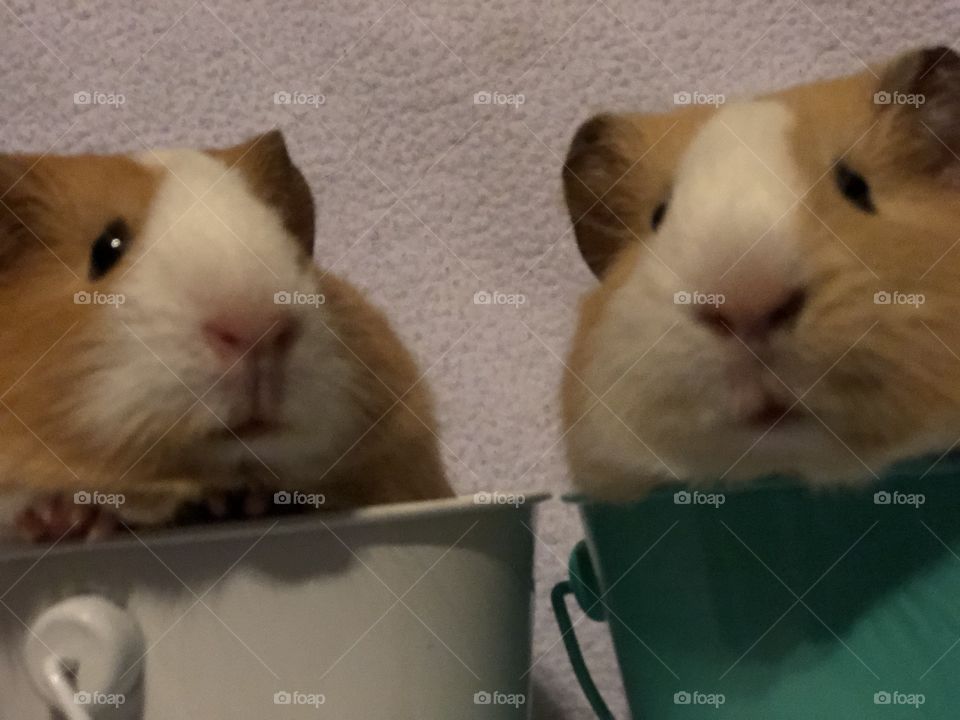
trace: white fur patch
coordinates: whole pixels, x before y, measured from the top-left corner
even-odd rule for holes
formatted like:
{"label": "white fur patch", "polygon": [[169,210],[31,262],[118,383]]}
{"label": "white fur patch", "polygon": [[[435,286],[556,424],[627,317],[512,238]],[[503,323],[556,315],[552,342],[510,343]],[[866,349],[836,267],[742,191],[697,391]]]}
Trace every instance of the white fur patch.
{"label": "white fur patch", "polygon": [[789,135],[795,122],[791,113],[784,105],[770,100],[724,106],[697,134],[679,164],[667,214],[657,234],[658,254],[674,273],[667,273],[677,290],[734,295],[755,281],[796,283],[799,260],[798,244],[791,216],[804,189],[800,173],[790,153]]}
{"label": "white fur patch", "polygon": [[[86,381],[88,425],[103,433],[105,442],[116,445],[127,432],[139,442],[157,440],[169,429],[185,451],[204,456],[196,460],[217,472],[246,463],[290,483],[290,465],[296,465],[299,476],[313,472],[307,459],[340,452],[344,434],[355,430],[357,410],[351,396],[352,370],[344,348],[328,329],[331,321],[312,267],[282,223],[277,211],[254,195],[242,173],[199,151],[175,150],[147,154],[137,159],[146,164],[163,166],[164,175],[142,230],[132,241],[126,259],[104,281],[126,300],[116,309],[102,308],[104,342],[91,350],[91,371]],[[222,433],[235,417],[241,393],[201,331],[205,323],[221,314],[252,320],[253,326],[269,328],[275,318],[293,317],[303,329],[284,366],[286,391],[281,410],[287,433],[244,445],[230,438],[208,445],[210,433]],[[316,297],[317,303],[277,303],[277,292]]]}

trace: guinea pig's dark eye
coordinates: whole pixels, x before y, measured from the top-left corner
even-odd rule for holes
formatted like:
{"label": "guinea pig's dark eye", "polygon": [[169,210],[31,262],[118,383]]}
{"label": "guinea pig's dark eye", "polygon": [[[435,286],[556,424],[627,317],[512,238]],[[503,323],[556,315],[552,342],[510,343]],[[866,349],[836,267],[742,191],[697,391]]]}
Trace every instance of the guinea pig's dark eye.
{"label": "guinea pig's dark eye", "polygon": [[116,219],[110,223],[92,245],[90,260],[90,278],[95,281],[107,274],[119,260],[126,250],[129,240],[129,232],[125,222],[121,219]]}
{"label": "guinea pig's dark eye", "polygon": [[667,202],[662,202],[656,206],[651,217],[651,226],[654,231],[656,231],[663,220],[667,209]]}
{"label": "guinea pig's dark eye", "polygon": [[859,208],[873,214],[876,210],[871,195],[870,188],[864,177],[853,171],[845,163],[841,162],[836,165],[835,172],[835,177],[838,189],[852,203]]}

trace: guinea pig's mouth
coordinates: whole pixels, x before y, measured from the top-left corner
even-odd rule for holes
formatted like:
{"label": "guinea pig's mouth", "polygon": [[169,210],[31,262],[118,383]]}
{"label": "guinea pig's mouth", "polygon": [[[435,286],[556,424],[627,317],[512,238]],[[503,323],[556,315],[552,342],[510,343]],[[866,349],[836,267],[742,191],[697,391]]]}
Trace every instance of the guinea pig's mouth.
{"label": "guinea pig's mouth", "polygon": [[261,417],[250,417],[238,424],[227,427],[218,433],[221,437],[228,438],[238,438],[242,440],[253,440],[281,433],[284,429],[284,425],[279,422],[265,419]]}
{"label": "guinea pig's mouth", "polygon": [[767,396],[763,405],[746,419],[746,424],[752,428],[763,430],[771,430],[790,427],[796,424],[805,418],[805,414],[799,406],[800,402],[792,403],[787,403]]}

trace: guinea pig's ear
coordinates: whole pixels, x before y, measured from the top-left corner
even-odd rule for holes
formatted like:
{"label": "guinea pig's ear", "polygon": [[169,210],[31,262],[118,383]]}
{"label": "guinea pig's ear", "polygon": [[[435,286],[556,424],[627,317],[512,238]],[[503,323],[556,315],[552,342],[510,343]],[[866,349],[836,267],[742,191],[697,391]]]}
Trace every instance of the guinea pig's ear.
{"label": "guinea pig's ear", "polygon": [[272,130],[232,147],[208,151],[230,166],[239,169],[249,180],[256,194],[269,204],[278,209],[287,228],[304,248],[312,255],[314,244],[315,221],[313,197],[306,179],[290,158],[283,135],[280,130]]}
{"label": "guinea pig's ear", "polygon": [[960,66],[960,54],[948,47],[936,47],[918,50],[903,55],[891,62],[882,75],[874,101],[891,120],[900,150],[909,156],[904,159],[913,163],[921,170],[937,172],[954,165],[960,177]]}
{"label": "guinea pig's ear", "polygon": [[39,230],[39,220],[43,213],[42,194],[36,186],[36,180],[30,172],[31,165],[25,157],[0,154],[0,269],[8,265],[13,258],[31,244],[31,235]]}
{"label": "guinea pig's ear", "polygon": [[618,253],[633,240],[630,229],[632,223],[636,221],[636,202],[631,202],[626,190],[630,183],[627,176],[636,171],[635,163],[630,162],[618,144],[618,117],[610,114],[600,114],[586,121],[576,132],[569,149],[562,173],[565,197],[581,255],[596,276],[601,277]]}

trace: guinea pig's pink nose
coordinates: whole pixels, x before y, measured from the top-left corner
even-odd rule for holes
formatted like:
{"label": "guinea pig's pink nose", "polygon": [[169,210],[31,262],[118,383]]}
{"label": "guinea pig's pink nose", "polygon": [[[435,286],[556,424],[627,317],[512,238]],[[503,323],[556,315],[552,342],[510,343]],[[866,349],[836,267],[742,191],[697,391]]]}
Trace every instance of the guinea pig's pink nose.
{"label": "guinea pig's pink nose", "polygon": [[289,351],[299,337],[301,328],[297,319],[287,314],[259,317],[237,315],[221,316],[206,322],[203,326],[203,333],[207,342],[224,361],[233,362],[252,352],[258,355],[271,354],[281,358]]}
{"label": "guinea pig's pink nose", "polygon": [[765,339],[770,332],[790,326],[802,312],[807,302],[807,292],[802,288],[795,288],[786,292],[771,294],[747,291],[735,293],[725,298],[723,303],[715,306],[698,306],[694,309],[696,317],[701,323],[721,335],[736,335],[745,341]]}

